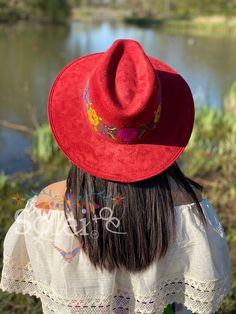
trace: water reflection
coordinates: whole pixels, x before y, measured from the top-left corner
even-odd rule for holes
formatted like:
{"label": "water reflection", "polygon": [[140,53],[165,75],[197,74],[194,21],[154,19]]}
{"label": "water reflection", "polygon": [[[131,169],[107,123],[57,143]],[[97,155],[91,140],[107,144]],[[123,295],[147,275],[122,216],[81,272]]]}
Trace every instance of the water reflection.
{"label": "water reflection", "polygon": [[[236,78],[236,67],[235,60],[236,42],[234,38],[228,37],[209,37],[191,36],[180,34],[172,34],[147,28],[142,29],[135,26],[129,26],[119,23],[106,22],[94,24],[86,24],[74,22],[70,25],[57,27],[18,24],[10,26],[0,26],[0,58],[1,62],[0,83],[0,118],[32,126],[28,107],[35,106],[40,123],[47,118],[46,106],[49,89],[58,71],[68,62],[84,54],[104,51],[116,38],[132,38],[141,42],[147,53],[166,62],[180,72],[187,81],[199,102],[206,101],[215,106],[220,107],[224,96],[230,85]],[[0,169],[5,169],[9,172],[15,171],[17,167],[29,168],[30,164],[26,156],[23,152],[30,144],[30,140],[23,134],[16,134],[12,131],[0,129],[0,140],[5,152],[1,151],[0,162]],[[17,160],[17,166],[11,161],[16,155],[20,157]]]}

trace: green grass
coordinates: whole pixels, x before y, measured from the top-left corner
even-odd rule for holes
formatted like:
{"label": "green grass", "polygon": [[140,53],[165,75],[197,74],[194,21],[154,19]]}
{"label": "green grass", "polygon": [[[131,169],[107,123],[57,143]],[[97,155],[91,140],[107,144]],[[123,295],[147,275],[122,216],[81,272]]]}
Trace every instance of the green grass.
{"label": "green grass", "polygon": [[199,35],[215,35],[213,36],[231,35],[236,36],[236,22],[233,18],[229,20],[221,18],[217,19],[212,19],[215,17],[193,18],[168,18],[142,17],[134,17],[130,16],[128,17],[124,17],[123,21],[128,24],[133,24],[140,27],[148,27],[152,26],[163,29],[161,30],[177,33],[183,33],[187,34],[187,33]]}
{"label": "green grass", "polygon": [[6,184],[8,176],[6,175],[5,174],[3,171],[0,171],[0,190],[2,190]]}
{"label": "green grass", "polygon": [[207,105],[203,105],[200,109],[196,111],[194,128],[189,142],[185,151],[185,155],[187,162],[187,170],[190,176],[194,176],[200,172],[208,173],[213,171],[213,172],[221,170],[225,175],[229,175],[235,171],[236,163],[236,159],[234,162],[234,156],[236,156],[236,119],[231,113],[224,108],[219,111],[213,107],[209,108]]}

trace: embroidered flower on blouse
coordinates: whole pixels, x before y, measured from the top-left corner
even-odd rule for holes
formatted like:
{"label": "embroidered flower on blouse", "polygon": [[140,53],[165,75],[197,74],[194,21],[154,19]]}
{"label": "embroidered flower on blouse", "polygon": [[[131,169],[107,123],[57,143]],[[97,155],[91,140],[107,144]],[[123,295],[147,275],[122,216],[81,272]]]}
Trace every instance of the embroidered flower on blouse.
{"label": "embroidered flower on blouse", "polygon": [[65,249],[61,248],[58,247],[54,245],[54,249],[55,247],[63,257],[65,260],[66,261],[70,263],[75,256],[79,253],[80,253],[81,247],[77,247],[75,248],[71,251],[66,251]]}
{"label": "embroidered flower on blouse", "polygon": [[117,194],[113,199],[112,197],[113,202],[114,200],[116,205],[121,203],[122,200],[126,198],[125,197],[120,195],[121,194]]}
{"label": "embroidered flower on blouse", "polygon": [[21,204],[25,199],[24,197],[23,199],[23,196],[19,194],[17,194],[13,197],[11,198],[14,199],[17,206]]}
{"label": "embroidered flower on blouse", "polygon": [[95,210],[96,209],[100,207],[100,206],[93,201],[91,202],[89,202],[88,207],[87,205],[86,209],[88,213],[89,215],[90,213],[91,212],[94,216]]}

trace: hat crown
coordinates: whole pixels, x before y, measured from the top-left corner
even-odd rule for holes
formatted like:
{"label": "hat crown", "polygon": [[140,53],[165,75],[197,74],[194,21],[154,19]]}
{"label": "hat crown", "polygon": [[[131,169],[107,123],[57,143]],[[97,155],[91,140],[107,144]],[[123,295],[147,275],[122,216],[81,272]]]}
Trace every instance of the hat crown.
{"label": "hat crown", "polygon": [[[135,142],[145,134],[147,130],[152,130],[156,125],[158,121],[160,113],[161,92],[160,83],[156,71],[139,43],[133,40],[127,40],[121,39],[115,41],[100,58],[88,80],[85,87],[84,100],[89,121],[95,130],[102,135],[109,135],[106,137],[109,141],[114,140],[120,142]],[[107,131],[110,126],[110,132]],[[126,134],[124,137],[124,130]]]}

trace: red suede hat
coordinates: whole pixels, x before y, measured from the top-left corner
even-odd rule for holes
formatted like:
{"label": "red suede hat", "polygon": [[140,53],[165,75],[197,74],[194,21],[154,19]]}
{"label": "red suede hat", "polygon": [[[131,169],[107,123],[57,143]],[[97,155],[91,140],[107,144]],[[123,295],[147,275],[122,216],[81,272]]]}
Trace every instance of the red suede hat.
{"label": "red suede hat", "polygon": [[68,159],[79,168],[95,176],[109,180],[123,182],[135,182],[151,177],[165,170],[180,156],[188,142],[192,131],[194,120],[194,104],[190,88],[183,78],[173,69],[161,61],[146,55],[142,47],[137,41],[118,39],[105,52],[95,53],[78,58],[63,68],[54,82],[49,95],[48,110],[48,117],[52,133],[59,147]]}

